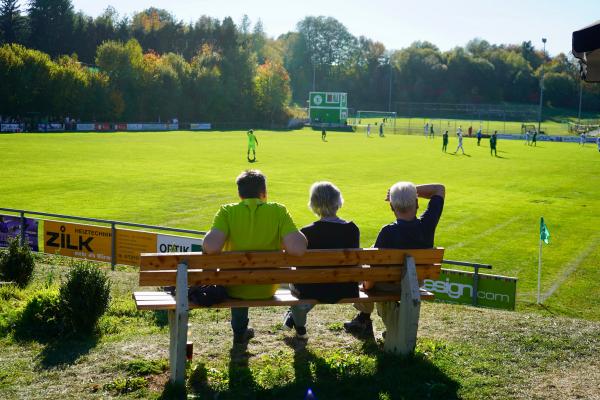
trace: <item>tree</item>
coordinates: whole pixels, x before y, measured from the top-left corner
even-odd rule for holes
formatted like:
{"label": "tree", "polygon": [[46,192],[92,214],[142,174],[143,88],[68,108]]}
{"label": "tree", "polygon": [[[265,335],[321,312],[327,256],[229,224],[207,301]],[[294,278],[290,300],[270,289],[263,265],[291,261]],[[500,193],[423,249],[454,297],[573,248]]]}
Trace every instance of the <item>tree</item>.
{"label": "tree", "polygon": [[72,50],[73,40],[73,31],[74,19],[73,6],[70,0],[31,0],[30,5],[28,10],[30,23],[30,44],[35,48],[54,56],[62,54],[69,54]]}
{"label": "tree", "polygon": [[17,43],[22,41],[23,37],[23,32],[25,28],[25,18],[20,13],[18,2],[18,0],[0,0],[0,42],[9,43]]}
{"label": "tree", "polygon": [[286,110],[291,96],[291,92],[289,82],[289,76],[284,67],[280,64],[275,64],[269,61],[267,61],[258,67],[254,81],[254,88],[258,110],[270,121],[278,120],[279,123],[284,120],[287,115]]}

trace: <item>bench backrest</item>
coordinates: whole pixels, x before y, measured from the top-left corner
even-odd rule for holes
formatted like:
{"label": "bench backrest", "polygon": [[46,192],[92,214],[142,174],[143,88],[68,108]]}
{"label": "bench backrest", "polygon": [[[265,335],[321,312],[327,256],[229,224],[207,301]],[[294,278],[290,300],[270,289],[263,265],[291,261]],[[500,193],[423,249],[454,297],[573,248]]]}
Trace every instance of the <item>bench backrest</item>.
{"label": "bench backrest", "polygon": [[418,280],[437,279],[439,275],[444,252],[444,248],[422,249],[368,249],[309,250],[302,256],[293,256],[281,251],[228,252],[216,254],[190,253],[145,253],[141,255],[139,285],[144,286],[172,286],[176,284],[178,264],[185,263],[188,267],[188,285],[213,284],[226,285],[247,284],[317,283],[356,282],[367,280],[382,282],[399,282],[402,278],[405,257],[410,256],[415,261]]}

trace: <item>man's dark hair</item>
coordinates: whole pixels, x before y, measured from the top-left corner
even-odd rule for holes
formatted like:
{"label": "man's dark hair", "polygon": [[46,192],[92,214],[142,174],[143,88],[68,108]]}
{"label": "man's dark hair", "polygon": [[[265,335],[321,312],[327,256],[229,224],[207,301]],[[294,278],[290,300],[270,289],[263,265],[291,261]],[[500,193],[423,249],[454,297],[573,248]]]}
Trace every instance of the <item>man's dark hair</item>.
{"label": "man's dark hair", "polygon": [[258,170],[246,170],[239,175],[236,180],[236,183],[238,187],[238,193],[241,198],[259,198],[261,194],[266,194],[266,177]]}

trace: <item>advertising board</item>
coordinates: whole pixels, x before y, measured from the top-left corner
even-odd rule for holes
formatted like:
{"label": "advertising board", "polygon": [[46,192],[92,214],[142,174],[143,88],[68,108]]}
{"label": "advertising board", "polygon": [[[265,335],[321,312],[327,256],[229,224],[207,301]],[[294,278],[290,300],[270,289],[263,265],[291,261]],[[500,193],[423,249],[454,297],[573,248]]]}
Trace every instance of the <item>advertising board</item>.
{"label": "advertising board", "polygon": [[[82,258],[98,261],[111,262],[112,229],[106,227],[90,225],[86,225],[46,220],[44,224],[44,252],[52,254],[58,254],[71,257]],[[172,252],[202,251],[202,239],[190,237],[160,234],[152,232],[116,229],[116,264],[139,266],[140,253]]]}
{"label": "advertising board", "polygon": [[78,123],[76,126],[76,130],[79,131],[94,131],[95,129],[95,124],[91,123]]}
{"label": "advertising board", "polygon": [[[435,294],[436,301],[457,304],[466,304],[471,305],[474,292],[474,273],[470,272],[446,269],[442,269],[438,280],[426,279],[425,278],[423,288]],[[478,274],[477,305],[483,307],[510,310],[514,310],[516,301],[516,289],[517,279],[512,277],[508,277],[486,274]]]}
{"label": "advertising board", "polygon": [[193,130],[210,130],[211,128],[211,124],[209,123],[191,123],[190,125],[190,129]]}
{"label": "advertising board", "polygon": [[[20,236],[23,221],[19,216],[0,215],[0,247],[8,247],[8,240]],[[38,251],[38,222],[36,219],[26,218],[24,219],[25,226],[25,236],[31,250]]]}
{"label": "advertising board", "polygon": [[0,124],[0,132],[21,132],[22,130],[22,124],[14,123],[2,123],[4,124]]}

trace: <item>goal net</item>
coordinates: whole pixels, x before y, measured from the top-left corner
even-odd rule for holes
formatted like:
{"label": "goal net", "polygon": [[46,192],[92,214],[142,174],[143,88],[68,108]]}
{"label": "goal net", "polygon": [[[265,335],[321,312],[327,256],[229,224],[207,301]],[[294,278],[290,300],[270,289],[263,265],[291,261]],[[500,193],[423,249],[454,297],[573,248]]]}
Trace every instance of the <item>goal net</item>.
{"label": "goal net", "polygon": [[349,124],[357,127],[361,126],[374,125],[378,125],[383,123],[386,128],[392,129],[395,134],[397,113],[396,112],[376,111],[370,111],[358,110],[353,118],[349,118]]}

